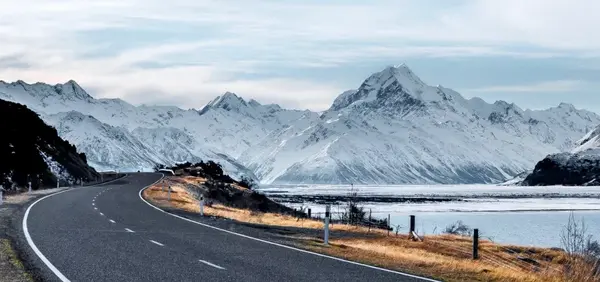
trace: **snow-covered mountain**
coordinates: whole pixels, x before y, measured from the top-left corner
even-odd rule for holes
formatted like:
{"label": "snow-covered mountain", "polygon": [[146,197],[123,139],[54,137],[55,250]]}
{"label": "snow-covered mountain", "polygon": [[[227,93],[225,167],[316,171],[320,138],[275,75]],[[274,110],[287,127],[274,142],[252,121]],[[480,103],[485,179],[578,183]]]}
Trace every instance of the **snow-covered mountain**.
{"label": "snow-covered mountain", "polygon": [[187,161],[212,160],[220,162],[228,172],[236,176],[246,175],[256,179],[253,173],[236,161],[237,157],[273,130],[287,126],[296,119],[308,115],[318,116],[308,111],[285,110],[276,105],[263,105],[253,100],[247,102],[231,92],[217,98],[199,111],[193,109],[185,110],[176,107],[160,106],[134,106],[120,99],[95,99],[89,95],[74,81],[52,86],[42,83],[28,84],[22,81],[8,83],[0,81],[0,99],[23,103],[40,114],[46,122],[56,127],[60,135],[76,144],[78,148],[86,153],[91,164],[99,170],[149,170],[157,163],[170,164]]}
{"label": "snow-covered mountain", "polygon": [[240,160],[256,173],[264,182],[339,183],[452,183],[498,182],[524,171],[549,152],[558,152],[572,146],[575,140],[600,120],[598,115],[565,104],[543,111],[522,110],[518,106],[501,101],[489,104],[478,98],[468,100],[449,88],[428,86],[404,65],[387,68],[371,76],[355,91],[347,91],[338,97],[329,110],[323,113],[316,123],[304,121],[308,126],[288,127],[272,133],[252,150],[241,156]]}
{"label": "snow-covered mountain", "polygon": [[335,100],[330,108],[322,113],[283,109],[277,105],[263,105],[253,100],[247,101],[232,93],[219,96],[200,110],[160,106],[134,106],[119,99],[94,99],[73,81],[53,86],[41,83],[29,84],[19,81],[12,83],[0,82],[0,98],[26,104],[40,114],[44,120],[58,129],[59,134],[85,152],[90,163],[101,169],[149,169],[154,164],[213,159],[222,163],[236,174],[253,174],[264,183],[465,183],[502,181],[529,168],[547,154],[570,150],[579,138],[600,123],[600,116],[567,104],[540,111],[524,110],[515,105],[501,101],[491,104],[479,98],[466,99],[457,92],[441,86],[434,87],[426,84],[405,65],[388,67],[368,77],[357,89],[344,92]]}

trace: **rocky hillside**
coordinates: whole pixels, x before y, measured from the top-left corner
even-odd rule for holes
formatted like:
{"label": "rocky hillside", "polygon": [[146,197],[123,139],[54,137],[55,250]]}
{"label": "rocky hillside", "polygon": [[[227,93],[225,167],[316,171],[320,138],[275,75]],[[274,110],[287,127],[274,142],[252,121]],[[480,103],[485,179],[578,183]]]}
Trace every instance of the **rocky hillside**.
{"label": "rocky hillside", "polygon": [[0,130],[0,161],[0,183],[6,188],[11,188],[15,185],[24,187],[30,180],[35,189],[39,186],[55,186],[57,181],[66,183],[78,180],[91,181],[98,179],[99,175],[93,168],[87,165],[86,155],[78,152],[75,146],[60,138],[56,129],[45,124],[37,114],[23,105],[0,100]]}
{"label": "rocky hillside", "polygon": [[591,131],[583,138],[576,143],[576,148],[571,152],[553,154],[546,157],[536,165],[534,171],[525,178],[520,184],[527,186],[567,185],[586,186],[596,186],[600,185],[600,125],[597,128]]}

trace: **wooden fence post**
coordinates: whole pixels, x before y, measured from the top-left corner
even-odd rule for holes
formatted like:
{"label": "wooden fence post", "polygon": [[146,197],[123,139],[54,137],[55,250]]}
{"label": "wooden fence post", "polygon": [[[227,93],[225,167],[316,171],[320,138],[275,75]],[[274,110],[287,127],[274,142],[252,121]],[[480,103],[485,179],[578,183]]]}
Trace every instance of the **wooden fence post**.
{"label": "wooden fence post", "polygon": [[473,234],[473,259],[476,260],[480,257],[478,255],[479,237],[479,231],[478,229],[474,229]]}

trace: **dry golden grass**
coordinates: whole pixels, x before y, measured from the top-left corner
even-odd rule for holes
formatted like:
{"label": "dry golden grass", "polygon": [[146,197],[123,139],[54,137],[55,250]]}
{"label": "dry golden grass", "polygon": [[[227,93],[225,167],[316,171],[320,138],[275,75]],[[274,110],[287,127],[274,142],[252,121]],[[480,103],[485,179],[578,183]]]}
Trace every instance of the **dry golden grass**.
{"label": "dry golden grass", "polygon": [[[441,240],[435,236],[425,237],[425,242],[413,242],[405,238],[391,237],[367,238],[343,238],[330,240],[330,247],[325,247],[318,239],[307,246],[311,250],[351,260],[426,276],[432,277],[446,281],[527,281],[531,282],[552,281],[561,281],[560,276],[550,275],[555,271],[548,269],[535,273],[523,264],[514,263],[515,258],[499,252],[493,253],[488,249],[489,253],[480,257],[482,259],[475,261],[471,259],[470,250],[461,244],[462,240],[452,241],[447,238]],[[492,262],[490,258],[498,261],[503,260],[500,264]],[[445,241],[444,245],[439,241]]]}
{"label": "dry golden grass", "polygon": [[[207,215],[231,219],[243,222],[288,227],[299,227],[317,229],[323,229],[323,221],[305,219],[301,220],[290,216],[273,213],[265,213],[253,212],[249,210],[233,208],[218,204],[216,204],[211,207],[205,206],[204,213]],[[171,182],[172,191],[171,196],[171,202],[168,201],[168,192],[162,191],[161,186],[157,185],[150,187],[144,191],[144,196],[162,207],[168,207],[180,209],[195,213],[199,213],[199,202],[192,196],[187,193],[185,189],[180,185],[180,181],[196,185],[199,181],[189,178],[187,179],[179,179]],[[331,230],[341,230],[348,231],[367,232],[367,228],[349,225],[335,224],[331,224]],[[384,232],[380,230],[371,230],[371,233]],[[238,189],[247,189],[240,186]]]}
{"label": "dry golden grass", "polygon": [[[369,230],[365,227],[360,227],[338,224],[331,225],[332,237],[329,247],[323,246],[321,238],[302,237],[300,247],[346,259],[431,277],[448,281],[514,281],[537,282],[546,281],[555,282],[571,280],[564,279],[561,272],[567,259],[563,252],[548,249],[498,245],[488,241],[480,241],[480,259],[475,261],[471,257],[472,242],[470,238],[448,235],[426,236],[424,242],[416,242],[408,239],[406,235],[388,237],[385,230]],[[300,227],[312,229],[323,229],[323,222],[315,220],[299,220],[294,217],[270,213],[260,213],[218,205],[204,208],[205,215],[232,219],[241,222],[286,227]],[[154,186],[144,191],[144,196],[159,206],[181,209],[191,212],[199,212],[199,204],[179,183],[185,182],[195,184],[202,181],[196,178],[171,178],[170,180],[173,189],[171,202],[169,202],[167,192],[163,192],[159,186]],[[534,259],[541,264],[537,269],[525,262],[516,259],[518,255]],[[335,238],[335,231],[354,232],[357,236]]]}

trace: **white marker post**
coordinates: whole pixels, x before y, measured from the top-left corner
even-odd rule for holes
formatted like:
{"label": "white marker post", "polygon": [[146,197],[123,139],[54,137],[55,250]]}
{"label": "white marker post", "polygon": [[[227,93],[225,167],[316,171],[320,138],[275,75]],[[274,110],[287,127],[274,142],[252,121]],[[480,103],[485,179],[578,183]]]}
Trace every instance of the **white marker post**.
{"label": "white marker post", "polygon": [[0,185],[0,207],[3,203],[3,187],[4,186]]}
{"label": "white marker post", "polygon": [[163,180],[162,182],[162,186],[161,189],[162,187],[162,192],[165,192],[166,181]]}
{"label": "white marker post", "polygon": [[171,199],[171,187],[169,184],[168,191],[168,200],[170,203]]}
{"label": "white marker post", "polygon": [[31,193],[32,191],[32,183],[30,180],[28,183],[28,193]]}
{"label": "white marker post", "polygon": [[330,214],[331,207],[332,206],[328,205],[326,207],[325,219],[324,228],[324,243],[326,246],[329,245],[329,232]]}
{"label": "white marker post", "polygon": [[202,194],[200,197],[200,215],[203,216],[204,216],[204,197]]}

